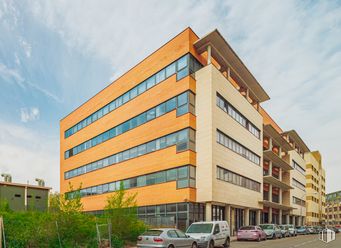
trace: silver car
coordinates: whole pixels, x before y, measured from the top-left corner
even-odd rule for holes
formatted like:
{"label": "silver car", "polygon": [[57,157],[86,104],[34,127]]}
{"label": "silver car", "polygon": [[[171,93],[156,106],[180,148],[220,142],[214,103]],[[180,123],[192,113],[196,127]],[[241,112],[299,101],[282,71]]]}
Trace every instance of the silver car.
{"label": "silver car", "polygon": [[175,248],[179,247],[186,248],[197,248],[197,243],[195,239],[191,238],[181,231],[177,229],[171,228],[159,228],[153,229],[148,230],[137,238],[137,248],[149,248],[153,247],[160,248]]}
{"label": "silver car", "polygon": [[264,231],[265,232],[268,239],[271,238],[271,239],[282,238],[282,234],[281,230],[278,226],[277,224],[263,224],[259,225]]}

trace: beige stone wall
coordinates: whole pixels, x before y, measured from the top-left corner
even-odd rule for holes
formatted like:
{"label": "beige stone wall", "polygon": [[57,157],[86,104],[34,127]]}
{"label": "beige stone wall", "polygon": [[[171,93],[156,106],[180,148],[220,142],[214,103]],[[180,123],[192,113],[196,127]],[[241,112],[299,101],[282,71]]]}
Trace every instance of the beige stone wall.
{"label": "beige stone wall", "polygon": [[[292,198],[293,196],[301,199],[305,200],[306,196],[306,191],[301,190],[301,189],[294,186],[293,183],[293,178],[300,182],[304,185],[306,185],[306,179],[305,174],[303,174],[297,170],[295,169],[294,169],[290,171],[290,184],[294,189],[290,190],[290,206],[295,208],[292,212],[293,215],[300,215],[305,216],[306,214],[306,207],[302,207],[299,205],[294,204]],[[304,169],[306,169],[306,167],[305,160],[294,150],[289,152],[290,160],[290,164],[293,165],[292,159],[293,160],[297,163]]]}
{"label": "beige stone wall", "polygon": [[218,92],[247,118],[262,131],[262,117],[257,111],[228,81],[214,66],[209,65],[196,73],[197,87],[196,103],[197,119],[197,137],[196,141],[197,153],[197,201],[212,201],[253,208],[259,208],[263,207],[259,203],[262,199],[262,192],[257,192],[216,179],[216,166],[218,165],[241,175],[262,183],[263,179],[262,170],[262,163],[257,165],[216,142],[216,130],[217,128],[249,149],[260,156],[262,162],[262,140],[257,138],[226,113],[216,106],[216,92]]}

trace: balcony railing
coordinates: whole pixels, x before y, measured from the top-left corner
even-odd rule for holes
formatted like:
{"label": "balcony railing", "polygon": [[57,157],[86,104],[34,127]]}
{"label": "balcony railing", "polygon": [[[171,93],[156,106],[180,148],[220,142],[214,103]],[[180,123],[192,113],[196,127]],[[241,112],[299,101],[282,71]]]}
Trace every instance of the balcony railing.
{"label": "balcony railing", "polygon": [[269,193],[267,192],[263,192],[263,200],[269,201]]}
{"label": "balcony railing", "polygon": [[279,196],[277,195],[272,195],[272,202],[279,203]]}

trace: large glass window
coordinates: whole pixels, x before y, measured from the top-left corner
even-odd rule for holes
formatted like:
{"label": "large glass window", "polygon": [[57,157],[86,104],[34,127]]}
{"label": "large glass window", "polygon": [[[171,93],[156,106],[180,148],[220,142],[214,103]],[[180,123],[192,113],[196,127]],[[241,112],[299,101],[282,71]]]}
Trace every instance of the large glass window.
{"label": "large glass window", "polygon": [[[170,169],[136,177],[123,180],[123,189],[129,189],[139,187],[147,186],[172,181],[177,181],[177,188],[195,187],[195,167],[191,166],[184,166],[182,167]],[[112,182],[83,189],[81,189],[81,198],[90,194],[85,193],[90,191],[92,195],[102,194],[115,191],[120,189],[121,180],[116,182]],[[68,195],[74,195],[77,191],[69,192]],[[191,186],[189,180],[192,180],[194,182],[194,186]],[[157,211],[165,211],[160,209]]]}
{"label": "large glass window", "polygon": [[[139,126],[160,116],[177,108],[177,114],[179,115],[189,112],[189,100],[188,102],[189,97],[194,98],[193,93],[188,91],[183,93],[176,97],[174,97],[163,103],[142,113],[123,123],[114,127],[103,133],[75,147],[71,149],[67,152],[65,152],[65,159],[66,159],[81,152],[117,136]],[[188,148],[188,144],[186,147],[183,143],[180,150],[184,150]],[[194,112],[194,106],[190,105],[191,106],[190,110]],[[72,153],[69,151],[72,150]],[[182,104],[181,106],[178,104]]]}
{"label": "large glass window", "polygon": [[177,80],[179,80],[186,76],[190,73],[192,73],[200,69],[202,66],[191,54],[187,54],[171,64],[166,67],[149,78],[139,84],[127,92],[122,95],[118,97],[108,104],[95,112],[72,127],[65,131],[64,137],[67,138],[82,129],[94,122],[100,118],[107,114],[141,94],[155,85],[163,81],[167,78],[177,73]]}
{"label": "large glass window", "polygon": [[186,149],[190,149],[195,151],[195,137],[194,130],[187,128],[160,138],[156,139],[144,144],[140,145],[110,156],[91,163],[87,164],[66,172],[64,174],[65,179],[69,179],[80,175],[88,173],[94,170],[127,160],[155,151],[171,146],[176,145],[178,151],[182,144],[186,144]]}

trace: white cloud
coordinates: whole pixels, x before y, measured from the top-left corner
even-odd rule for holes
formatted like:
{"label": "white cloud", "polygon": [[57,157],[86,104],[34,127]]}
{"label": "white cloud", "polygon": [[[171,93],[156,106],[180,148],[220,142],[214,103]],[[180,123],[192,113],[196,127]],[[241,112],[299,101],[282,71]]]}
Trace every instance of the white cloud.
{"label": "white cloud", "polygon": [[21,121],[25,123],[32,121],[39,120],[40,116],[40,112],[38,108],[36,107],[32,107],[28,108],[22,108],[20,109],[20,113]]}
{"label": "white cloud", "polygon": [[59,191],[59,173],[55,173],[59,170],[59,155],[58,151],[59,144],[58,137],[48,136],[41,133],[14,123],[5,122],[0,119],[0,173],[11,173],[14,182],[25,183],[28,181],[32,184],[36,183],[33,179],[38,178],[45,179],[47,186],[52,186],[54,191],[55,190]]}
{"label": "white cloud", "polygon": [[339,103],[341,60],[341,6],[335,1],[226,1],[126,1],[118,3],[110,1],[45,1],[35,2],[29,6],[37,19],[49,28],[59,34],[65,43],[88,56],[101,58],[112,65],[115,77],[128,69],[167,41],[186,27],[191,26],[200,36],[216,27],[224,35],[238,54],[269,93],[272,99],[264,105],[277,122],[286,130],[295,128],[311,148],[321,150],[327,172],[327,191],[340,189],[341,159],[339,152],[341,133],[337,131],[341,124],[341,107]]}
{"label": "white cloud", "polygon": [[23,49],[25,54],[27,58],[30,58],[31,56],[32,48],[31,44],[27,42],[27,41],[22,38],[21,39],[20,44],[22,48]]}
{"label": "white cloud", "polygon": [[8,68],[5,64],[1,63],[0,64],[0,77],[1,77],[7,81],[11,82],[13,80],[19,86],[22,88],[25,88],[24,81],[24,79],[18,71],[14,69]]}

